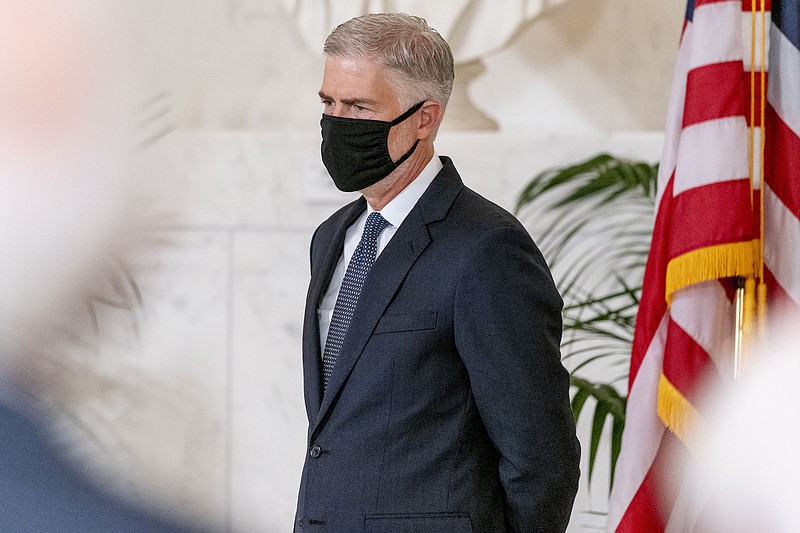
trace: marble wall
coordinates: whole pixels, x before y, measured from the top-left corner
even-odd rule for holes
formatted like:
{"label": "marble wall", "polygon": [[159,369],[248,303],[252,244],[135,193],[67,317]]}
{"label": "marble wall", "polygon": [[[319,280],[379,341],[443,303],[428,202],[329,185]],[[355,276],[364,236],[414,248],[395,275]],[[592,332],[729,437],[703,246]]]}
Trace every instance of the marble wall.
{"label": "marble wall", "polygon": [[[301,316],[308,277],[308,241],[317,224],[351,197],[335,191],[319,160],[317,93],[323,59],[308,49],[280,0],[142,0],[134,3],[154,78],[168,93],[173,106],[166,120],[174,127],[142,173],[143,214],[149,228],[129,265],[143,302],[132,315],[106,310],[97,339],[74,350],[74,393],[61,395],[69,425],[84,429],[75,444],[76,453],[114,484],[182,514],[202,518],[221,531],[289,532],[306,444],[300,361]],[[658,160],[673,61],[682,19],[683,1],[569,0],[522,28],[507,47],[484,58],[485,72],[469,87],[472,100],[501,126],[495,131],[442,130],[436,145],[439,152],[452,157],[468,185],[509,209],[529,177],[546,167],[573,162],[602,150],[652,161]],[[606,489],[596,485],[590,495],[583,480],[570,531],[583,531],[602,526]],[[588,442],[587,420],[580,423],[581,438]]]}

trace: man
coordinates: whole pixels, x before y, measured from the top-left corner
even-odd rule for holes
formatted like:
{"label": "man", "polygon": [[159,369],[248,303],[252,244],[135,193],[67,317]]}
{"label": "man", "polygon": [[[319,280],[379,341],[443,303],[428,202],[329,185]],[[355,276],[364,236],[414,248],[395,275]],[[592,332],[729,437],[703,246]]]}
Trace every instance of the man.
{"label": "man", "polygon": [[360,191],[363,197],[339,210],[318,228],[311,243],[311,278],[305,313],[303,344],[305,399],[309,422],[307,455],[300,488],[295,531],[362,532],[494,532],[564,531],[577,488],[579,449],[568,401],[568,376],[560,363],[561,301],[543,258],[522,226],[511,215],[464,186],[450,158],[436,156],[433,143],[453,85],[453,58],[447,43],[422,19],[402,14],[372,14],[352,19],[335,29],[325,43],[326,60],[322,88],[322,158],[337,187],[346,191]]}

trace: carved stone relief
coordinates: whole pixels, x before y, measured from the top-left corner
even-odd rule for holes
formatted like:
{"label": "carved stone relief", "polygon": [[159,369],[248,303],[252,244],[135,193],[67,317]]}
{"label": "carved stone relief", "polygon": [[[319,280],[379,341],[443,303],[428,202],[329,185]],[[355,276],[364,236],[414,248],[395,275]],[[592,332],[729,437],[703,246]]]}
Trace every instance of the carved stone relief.
{"label": "carved stone relief", "polygon": [[353,17],[367,13],[397,11],[418,15],[424,18],[441,33],[451,46],[454,56],[456,72],[456,80],[445,126],[454,129],[498,129],[497,121],[476,107],[469,99],[469,83],[484,71],[482,58],[502,48],[531,21],[553,7],[568,0],[451,0],[434,2],[427,0],[282,0],[283,6],[293,17],[305,43],[312,52],[321,54],[325,38],[336,25]]}

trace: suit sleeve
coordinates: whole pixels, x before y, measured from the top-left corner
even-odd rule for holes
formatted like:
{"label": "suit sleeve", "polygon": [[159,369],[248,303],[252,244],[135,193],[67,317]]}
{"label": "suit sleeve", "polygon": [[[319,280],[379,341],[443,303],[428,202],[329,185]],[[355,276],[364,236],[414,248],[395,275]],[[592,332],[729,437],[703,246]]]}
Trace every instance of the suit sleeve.
{"label": "suit sleeve", "polygon": [[499,474],[506,496],[506,522],[511,532],[555,532],[566,530],[578,484],[580,451],[569,403],[569,377],[560,360],[561,318],[562,302],[543,257],[524,228],[509,225],[489,231],[462,255],[455,307],[455,328],[456,344],[469,375],[475,402],[488,434],[499,454]]}

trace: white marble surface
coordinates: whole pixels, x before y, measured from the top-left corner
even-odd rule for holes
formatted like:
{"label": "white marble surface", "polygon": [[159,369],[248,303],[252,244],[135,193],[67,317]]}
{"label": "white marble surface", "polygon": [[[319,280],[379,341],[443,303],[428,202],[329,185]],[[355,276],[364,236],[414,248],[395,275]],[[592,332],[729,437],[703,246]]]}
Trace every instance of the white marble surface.
{"label": "white marble surface", "polygon": [[143,303],[133,311],[97,304],[98,327],[96,333],[86,327],[47,360],[49,398],[59,406],[70,431],[76,460],[117,490],[178,515],[202,520],[222,529],[226,502],[227,375],[227,313],[228,253],[227,237],[214,232],[154,232],[139,251],[128,258],[127,266],[134,275]]}
{"label": "white marble surface", "polygon": [[165,179],[151,185],[150,191],[161,212],[169,212],[168,223],[179,227],[274,229],[299,227],[313,229],[320,220],[329,214],[329,205],[345,202],[348,197],[335,190],[325,172],[320,159],[318,124],[305,133],[274,131],[269,132],[188,130],[176,132],[172,142],[175,149],[167,164],[171,168]]}
{"label": "white marble surface", "polygon": [[233,252],[236,275],[233,288],[231,387],[231,510],[234,529],[241,531],[290,531],[305,452],[306,418],[303,401],[300,349],[303,304],[308,276],[308,231],[270,232],[243,232],[236,235]]}
{"label": "white marble surface", "polygon": [[556,132],[593,132],[603,134],[611,132],[663,129],[677,49],[686,3],[681,0],[656,1],[618,0],[572,0],[533,22],[501,51],[485,59],[486,73],[473,83],[471,95],[476,105],[495,117],[503,129],[520,129],[541,128]]}

